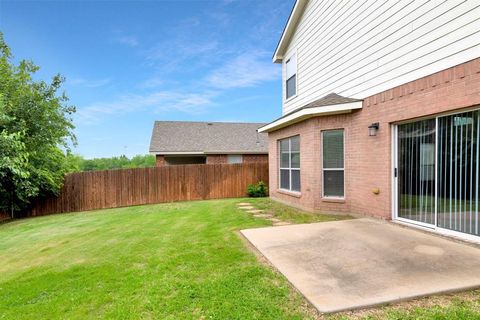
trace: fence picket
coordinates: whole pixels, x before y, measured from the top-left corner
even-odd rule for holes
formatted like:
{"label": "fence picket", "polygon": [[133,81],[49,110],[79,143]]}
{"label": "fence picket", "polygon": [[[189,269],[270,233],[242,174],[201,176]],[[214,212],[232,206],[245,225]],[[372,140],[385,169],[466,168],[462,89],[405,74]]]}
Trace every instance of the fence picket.
{"label": "fence picket", "polygon": [[268,163],[251,163],[249,164],[209,164],[170,166],[150,168],[123,169],[75,173],[66,175],[64,185],[58,196],[39,200],[34,203],[31,209],[27,212],[27,216],[39,216],[48,214],[101,209],[165,202],[241,197],[245,196],[248,184],[255,183],[261,180],[268,184]]}

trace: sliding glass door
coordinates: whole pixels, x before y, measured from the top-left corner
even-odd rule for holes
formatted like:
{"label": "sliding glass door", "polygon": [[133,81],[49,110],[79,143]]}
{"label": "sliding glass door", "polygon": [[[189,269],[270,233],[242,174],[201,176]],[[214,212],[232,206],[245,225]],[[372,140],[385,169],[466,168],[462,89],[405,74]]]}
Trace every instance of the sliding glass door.
{"label": "sliding glass door", "polygon": [[435,224],[435,123],[435,119],[415,122],[398,126],[398,192],[399,190],[398,201],[399,205],[398,212],[399,217],[427,224]]}
{"label": "sliding glass door", "polygon": [[438,227],[471,234],[479,235],[479,192],[480,138],[480,110],[438,118],[438,125],[438,219]]}
{"label": "sliding glass door", "polygon": [[397,129],[397,164],[396,168],[397,182],[397,217],[408,220],[412,222],[475,235],[480,235],[479,215],[480,205],[480,110],[451,115],[399,125]]}

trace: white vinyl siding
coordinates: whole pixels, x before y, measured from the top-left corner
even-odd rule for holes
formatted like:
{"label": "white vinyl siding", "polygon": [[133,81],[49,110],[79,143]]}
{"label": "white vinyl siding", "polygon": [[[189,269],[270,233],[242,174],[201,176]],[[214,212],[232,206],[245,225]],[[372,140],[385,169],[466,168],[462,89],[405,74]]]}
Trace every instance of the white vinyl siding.
{"label": "white vinyl siding", "polygon": [[[455,0],[441,1],[412,0],[390,1],[360,1],[310,0],[297,26],[284,57],[288,57],[295,53],[297,58],[297,72],[302,76],[296,80],[298,93],[295,99],[284,101],[283,114],[290,112],[332,92],[348,97],[363,98],[476,58],[480,56],[480,2]],[[285,85],[282,96],[286,96]]]}
{"label": "white vinyl siding", "polygon": [[243,156],[241,155],[227,155],[227,163],[230,164],[234,164],[243,163]]}
{"label": "white vinyl siding", "polygon": [[278,141],[279,157],[279,173],[278,177],[279,183],[279,188],[288,191],[299,192],[301,191],[300,170],[300,140],[299,135],[284,139]]}

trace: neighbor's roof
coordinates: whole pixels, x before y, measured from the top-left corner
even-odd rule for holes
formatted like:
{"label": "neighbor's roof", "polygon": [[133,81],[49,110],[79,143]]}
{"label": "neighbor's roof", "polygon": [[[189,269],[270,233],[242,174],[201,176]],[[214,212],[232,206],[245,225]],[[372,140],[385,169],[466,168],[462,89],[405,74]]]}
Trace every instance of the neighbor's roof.
{"label": "neighbor's roof", "polygon": [[276,63],[281,62],[284,57],[285,52],[291,39],[293,35],[297,25],[302,15],[307,4],[308,0],[296,0],[289,17],[283,31],[280,39],[278,43],[272,59]]}
{"label": "neighbor's roof", "polygon": [[172,121],[156,121],[153,129],[150,146],[150,152],[160,154],[179,154],[228,153],[232,154],[237,153],[268,153],[268,138],[266,133],[257,133],[257,129],[265,125],[265,123],[239,123],[217,122],[194,122]]}
{"label": "neighbor's roof", "polygon": [[334,93],[331,93],[300,108],[288,113],[268,124],[260,128],[258,132],[271,132],[287,126],[313,117],[347,113],[351,112],[353,110],[362,108],[362,100],[348,97],[344,97]]}

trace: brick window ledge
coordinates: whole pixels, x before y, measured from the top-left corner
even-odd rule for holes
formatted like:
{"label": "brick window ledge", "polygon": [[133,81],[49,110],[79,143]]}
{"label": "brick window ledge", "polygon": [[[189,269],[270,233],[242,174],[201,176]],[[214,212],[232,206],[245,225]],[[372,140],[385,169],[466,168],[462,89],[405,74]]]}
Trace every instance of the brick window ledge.
{"label": "brick window ledge", "polygon": [[299,198],[301,197],[301,192],[289,191],[290,190],[281,189],[277,189],[277,192],[283,194]]}

